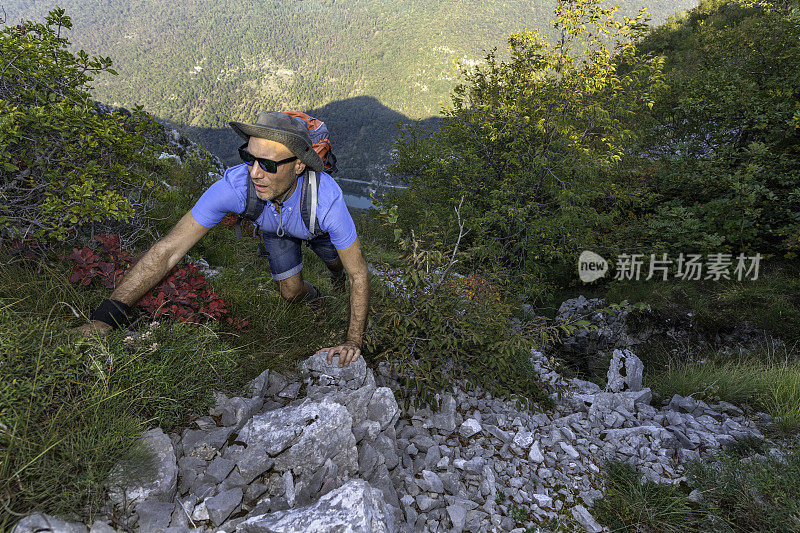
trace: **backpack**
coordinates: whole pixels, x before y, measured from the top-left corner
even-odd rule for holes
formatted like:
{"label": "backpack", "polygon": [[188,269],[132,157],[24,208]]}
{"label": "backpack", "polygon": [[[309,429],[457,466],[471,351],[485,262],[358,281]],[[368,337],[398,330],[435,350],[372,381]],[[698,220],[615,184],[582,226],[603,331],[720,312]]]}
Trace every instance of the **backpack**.
{"label": "backpack", "polygon": [[[304,121],[309,131],[313,148],[323,161],[325,171],[330,173],[337,171],[335,155],[332,153],[328,130],[324,122],[298,111],[287,111],[286,114]],[[301,186],[300,207],[302,220],[313,237],[323,234],[316,217],[317,198],[320,182],[320,176],[318,172],[308,169],[304,174]],[[257,196],[255,187],[251,179],[247,179],[247,191],[245,208],[237,220],[235,230],[237,237],[241,238],[241,228],[244,220],[255,222],[260,216],[265,206],[265,201]]]}

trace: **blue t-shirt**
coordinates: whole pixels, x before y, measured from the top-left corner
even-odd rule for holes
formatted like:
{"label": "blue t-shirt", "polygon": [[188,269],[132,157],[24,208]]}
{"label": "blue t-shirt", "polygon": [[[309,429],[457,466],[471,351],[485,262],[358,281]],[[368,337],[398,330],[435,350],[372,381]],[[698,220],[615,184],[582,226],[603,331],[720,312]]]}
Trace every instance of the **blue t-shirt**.
{"label": "blue t-shirt", "polygon": [[[249,176],[249,167],[243,163],[227,169],[222,178],[210,186],[191,209],[192,215],[198,223],[207,228],[212,228],[229,212],[240,213],[244,210]],[[333,245],[338,250],[346,249],[354,243],[357,236],[354,223],[345,204],[341,188],[328,173],[321,172],[316,214],[320,229],[329,234]],[[308,240],[312,237],[303,221],[299,204],[301,192],[303,175],[299,175],[293,194],[283,204],[282,225],[286,235]],[[266,202],[264,210],[256,222],[262,232],[277,234],[279,215],[272,202]]]}

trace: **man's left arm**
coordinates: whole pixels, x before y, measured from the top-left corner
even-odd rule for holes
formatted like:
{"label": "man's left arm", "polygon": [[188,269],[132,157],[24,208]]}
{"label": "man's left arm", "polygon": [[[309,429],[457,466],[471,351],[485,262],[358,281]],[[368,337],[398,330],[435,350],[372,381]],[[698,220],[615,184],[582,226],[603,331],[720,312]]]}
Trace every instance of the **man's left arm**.
{"label": "man's left arm", "polygon": [[361,347],[368,313],[370,292],[369,273],[360,246],[360,242],[358,237],[351,246],[338,252],[351,284],[350,293],[350,310],[349,325],[347,333],[347,339],[342,345],[321,349],[320,351],[327,352],[327,363],[332,364],[332,356],[339,353],[339,367],[346,366],[357,359],[361,353]]}

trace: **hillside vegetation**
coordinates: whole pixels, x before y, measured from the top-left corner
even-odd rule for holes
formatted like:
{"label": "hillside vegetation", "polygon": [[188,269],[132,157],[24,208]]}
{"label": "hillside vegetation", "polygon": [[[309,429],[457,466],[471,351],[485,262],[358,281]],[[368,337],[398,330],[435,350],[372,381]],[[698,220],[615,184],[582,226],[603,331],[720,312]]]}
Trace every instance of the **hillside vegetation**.
{"label": "hillside vegetation", "polygon": [[[263,109],[298,109],[315,112],[334,125],[334,141],[339,150],[341,176],[373,180],[383,178],[384,170],[371,167],[377,163],[386,166],[397,123],[435,116],[457,80],[456,61],[473,62],[482,58],[483,50],[502,45],[505,36],[524,27],[539,28],[551,36],[552,4],[511,0],[503,2],[471,2],[455,0],[385,2],[373,0],[308,0],[293,2],[190,2],[68,0],[57,2],[3,1],[10,23],[29,18],[40,19],[56,4],[68,10],[75,26],[72,38],[76,49],[112,58],[119,76],[98,74],[94,83],[96,99],[130,108],[141,104],[149,113],[184,126],[202,129],[199,139],[228,164],[232,164],[238,139],[227,126],[229,120],[250,121]],[[659,1],[648,5],[656,24],[669,15],[696,5],[693,0]],[[633,17],[642,5],[628,0],[621,3],[621,12]],[[352,102],[340,107],[336,102]]]}
{"label": "hillside vegetation", "polygon": [[[588,322],[554,323],[550,318],[561,299],[578,293],[606,298],[609,310],[650,308],[650,316],[713,336],[743,328],[786,341],[766,351],[722,345],[711,349],[651,343],[642,352],[646,382],[662,397],[690,393],[769,411],[790,439],[800,426],[800,368],[797,347],[800,310],[800,7],[796,2],[709,1],[650,32],[639,17],[627,18],[592,0],[568,0],[557,7],[557,40],[529,30],[510,35],[508,57],[489,52],[482,64],[465,69],[437,123],[407,128],[396,148],[392,170],[411,186],[407,192],[383,198],[380,212],[361,213],[356,222],[367,260],[383,273],[373,277],[370,322],[363,347],[369,365],[386,362],[398,373],[408,403],[436,405],[436,392],[454,378],[487,388],[493,395],[548,405],[528,359],[533,345],[557,357],[559,340],[588,326]],[[245,382],[266,368],[288,371],[315,350],[341,340],[347,320],[348,296],[334,292],[323,265],[308,254],[304,276],[331,296],[324,312],[286,304],[278,295],[254,238],[235,239],[230,216],[189,252],[191,257],[139,303],[137,321],[104,337],[84,338],[74,331],[156,236],[162,235],[197,201],[214,169],[207,154],[187,155],[179,165],[157,156],[166,149],[165,132],[141,107],[128,114],[95,105],[90,81],[113,67],[105,57],[69,51],[72,21],[63,10],[53,10],[43,20],[5,27],[0,37],[0,213],[0,507],[0,530],[34,510],[65,515],[92,516],[102,501],[105,479],[116,458],[148,427],[177,428],[209,407],[213,389],[238,394]],[[677,530],[684,526],[673,508],[704,514],[703,523],[738,525],[734,517],[749,517],[742,527],[792,531],[800,495],[775,461],[759,475],[739,460],[724,463],[724,482],[709,492],[709,504],[698,508],[683,492],[713,486],[714,472],[699,466],[690,486],[667,491],[631,483],[635,473],[613,468],[604,521],[617,530]],[[624,253],[649,254],[729,254],[762,255],[760,279],[680,279],[672,263],[667,280],[610,279]],[[574,272],[579,252],[589,249],[611,260],[611,274],[588,286]],[[565,360],[564,371],[599,380],[576,361]],[[779,501],[761,497],[779,491]],[[203,260],[217,271],[201,270]]]}

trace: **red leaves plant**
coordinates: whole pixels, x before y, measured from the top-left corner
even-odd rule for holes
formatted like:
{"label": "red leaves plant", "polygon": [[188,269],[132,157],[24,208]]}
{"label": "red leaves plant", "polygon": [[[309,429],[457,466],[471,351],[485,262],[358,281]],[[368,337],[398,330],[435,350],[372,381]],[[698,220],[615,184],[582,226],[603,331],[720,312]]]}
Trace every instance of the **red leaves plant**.
{"label": "red leaves plant", "polygon": [[[171,322],[201,322],[205,320],[220,320],[225,317],[229,323],[238,329],[248,326],[248,320],[235,319],[229,316],[230,312],[228,306],[212,288],[198,267],[191,263],[174,268],[164,280],[140,300],[136,305],[148,313],[152,318],[165,319]],[[97,278],[105,288],[114,289],[128,268],[135,262],[133,257],[128,251],[121,248],[117,234],[102,234],[95,237],[100,245],[97,252],[88,248],[74,248],[69,257],[74,263],[69,280],[80,285],[89,285]]]}

